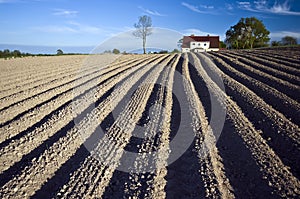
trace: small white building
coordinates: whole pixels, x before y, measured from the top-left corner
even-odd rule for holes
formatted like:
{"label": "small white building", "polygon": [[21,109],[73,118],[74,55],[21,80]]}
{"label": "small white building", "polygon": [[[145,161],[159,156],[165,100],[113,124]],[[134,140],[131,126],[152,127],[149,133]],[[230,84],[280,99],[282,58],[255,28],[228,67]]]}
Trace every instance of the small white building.
{"label": "small white building", "polygon": [[219,36],[196,36],[192,35],[190,36],[184,36],[182,44],[182,52],[198,52],[215,51],[219,51]]}

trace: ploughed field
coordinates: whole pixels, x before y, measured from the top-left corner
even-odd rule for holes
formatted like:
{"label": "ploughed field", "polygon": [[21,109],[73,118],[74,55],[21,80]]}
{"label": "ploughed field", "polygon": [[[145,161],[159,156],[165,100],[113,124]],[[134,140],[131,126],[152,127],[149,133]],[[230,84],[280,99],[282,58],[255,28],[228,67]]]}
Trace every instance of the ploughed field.
{"label": "ploughed field", "polygon": [[209,198],[296,198],[300,193],[300,48],[283,48],[245,51],[223,51],[204,54],[194,53],[163,55],[126,55],[118,56],[108,55],[33,57],[5,60],[0,61],[0,198]]}

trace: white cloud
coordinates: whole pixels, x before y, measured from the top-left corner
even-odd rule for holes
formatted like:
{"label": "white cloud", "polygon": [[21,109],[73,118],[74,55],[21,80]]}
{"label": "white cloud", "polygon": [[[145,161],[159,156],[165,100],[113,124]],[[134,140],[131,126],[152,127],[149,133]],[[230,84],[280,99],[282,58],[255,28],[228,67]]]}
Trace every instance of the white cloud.
{"label": "white cloud", "polygon": [[256,9],[261,10],[265,9],[267,6],[267,1],[265,0],[257,0],[259,1],[254,1],[254,2]]}
{"label": "white cloud", "polygon": [[[203,5],[198,6],[200,7],[193,5],[189,4],[185,2],[182,2],[181,5],[195,12],[203,14],[215,14],[217,13],[210,11],[214,8],[213,6]],[[204,9],[206,10],[200,10],[199,7]]]}
{"label": "white cloud", "polygon": [[230,11],[232,11],[234,8],[232,4],[225,4],[226,9]]}
{"label": "white cloud", "polygon": [[77,15],[78,13],[78,11],[71,10],[61,9],[55,9],[53,13],[53,15],[62,16],[69,17],[73,17]]}
{"label": "white cloud", "polygon": [[201,8],[208,9],[213,9],[214,7],[215,6],[205,5],[200,5]]}
{"label": "white cloud", "polygon": [[271,6],[270,7],[266,0],[258,0],[253,2],[255,3],[253,4],[251,4],[251,3],[247,1],[243,2],[239,2],[238,0],[237,4],[238,8],[245,10],[252,11],[252,12],[269,13],[283,15],[295,15],[300,16],[300,12],[294,11],[291,10],[291,6],[289,4],[289,0],[286,0],[282,3],[275,1],[274,4]]}
{"label": "white cloud", "polygon": [[238,6],[238,8],[250,11],[255,11],[250,7],[252,7],[250,2],[249,2],[243,1],[245,2],[237,2]]}
{"label": "white cloud", "polygon": [[144,12],[150,15],[157,16],[167,16],[163,14],[162,14],[157,11],[146,9],[140,6],[138,8],[142,10]]}

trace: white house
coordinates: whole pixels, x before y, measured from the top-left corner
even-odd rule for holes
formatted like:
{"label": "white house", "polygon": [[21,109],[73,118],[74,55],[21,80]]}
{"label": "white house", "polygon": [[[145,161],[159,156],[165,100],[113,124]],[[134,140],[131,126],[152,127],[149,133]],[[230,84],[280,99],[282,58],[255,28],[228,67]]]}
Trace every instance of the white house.
{"label": "white house", "polygon": [[196,52],[215,51],[219,51],[219,36],[196,36],[193,35],[189,36],[185,36],[183,37],[182,48],[182,52]]}

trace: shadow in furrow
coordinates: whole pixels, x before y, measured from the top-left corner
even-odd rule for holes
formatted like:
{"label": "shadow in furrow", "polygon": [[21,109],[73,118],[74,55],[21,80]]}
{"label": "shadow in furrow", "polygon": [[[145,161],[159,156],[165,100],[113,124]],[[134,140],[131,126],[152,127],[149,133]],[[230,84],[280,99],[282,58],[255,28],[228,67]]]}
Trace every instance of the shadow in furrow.
{"label": "shadow in furrow", "polygon": [[[240,62],[253,68],[270,75],[282,80],[286,81],[292,84],[297,85],[299,86],[300,84],[299,80],[288,78],[285,74],[281,74],[276,71],[269,70],[260,66],[257,66],[257,64],[261,64],[262,65],[270,68],[274,68],[272,65],[272,63],[269,63],[257,60],[254,59],[254,60],[242,54],[237,56],[242,56],[242,57],[247,59],[245,60],[237,58]],[[236,56],[236,54],[231,54],[225,53],[225,55],[231,57],[235,58]],[[282,72],[284,72],[284,70],[282,69],[276,69],[279,70]],[[254,61],[253,62],[255,63],[251,63],[246,60]],[[297,74],[298,73],[290,74],[296,76]]]}
{"label": "shadow in furrow", "polygon": [[[172,154],[174,153],[178,153],[178,150],[183,150],[179,144],[180,143],[175,143],[170,140],[170,147],[171,151],[168,162],[172,159],[174,161],[167,166],[167,174],[165,178],[167,182],[165,189],[167,199],[176,198],[205,198],[205,191],[204,184],[201,177],[199,172],[200,166],[198,155],[195,149],[195,141],[194,134],[192,126],[192,117],[189,108],[189,104],[183,85],[183,77],[181,76],[175,79],[174,78],[173,89],[177,89],[176,92],[176,97],[179,103],[176,103],[173,97],[173,103],[171,119],[171,135],[180,136],[179,134],[183,134],[183,137],[190,136],[192,143],[189,143],[188,147],[186,147],[185,151],[180,151],[181,155],[175,161]],[[182,74],[182,67],[184,59],[185,58],[181,57],[176,67],[176,71]],[[185,142],[185,138],[180,141]],[[179,132],[178,129],[178,125],[180,125]]]}
{"label": "shadow in furrow", "polygon": [[257,80],[270,86],[287,95],[293,99],[299,102],[300,102],[300,100],[298,96],[300,96],[300,91],[290,87],[289,86],[280,84],[274,80],[264,77],[260,75],[255,72],[250,71],[247,69],[237,64],[232,61],[229,61],[221,57],[220,57],[221,59],[234,68],[242,73],[243,73]]}
{"label": "shadow in furrow", "polygon": [[[284,136],[278,132],[283,131],[278,125],[274,125],[273,121],[260,111],[253,111],[253,106],[246,101],[244,96],[236,90],[234,90],[227,85],[225,80],[225,85],[226,94],[230,96],[238,105],[242,110],[245,115],[249,119],[256,129],[262,130],[262,137],[266,140],[268,144],[282,160],[284,164],[290,167],[293,174],[298,178],[300,177],[300,157],[296,154],[300,154],[299,148],[288,136]],[[203,61],[203,68],[210,74],[215,72]]]}
{"label": "shadow in furrow", "polygon": [[222,133],[219,138],[217,142],[217,146],[219,153],[223,160],[223,164],[225,169],[226,177],[228,178],[231,185],[233,187],[236,198],[279,198],[278,196],[271,193],[275,193],[275,190],[268,186],[268,179],[264,180],[260,169],[254,160],[248,148],[247,150],[245,143],[238,134],[233,124],[228,120],[226,120]]}
{"label": "shadow in furrow", "polygon": [[[98,79],[102,76],[112,71],[108,71],[103,74],[99,75],[84,82],[61,93],[57,94],[49,99],[21,113],[20,113],[10,120],[7,121],[1,124],[0,123],[0,128],[9,124],[14,121],[19,119],[23,116],[32,111],[39,108],[48,103],[56,99],[66,93],[71,92],[75,89],[80,87],[81,86]],[[39,94],[37,94],[21,101],[21,102],[27,100],[31,98],[47,92],[50,90],[52,90],[56,88],[52,88]],[[124,71],[129,70],[127,69],[123,71],[122,71],[117,74],[114,75],[110,78],[112,78],[117,75]],[[108,80],[105,80],[98,84],[96,85],[98,86]],[[6,108],[6,109],[14,105],[14,104]],[[87,76],[91,74],[88,74],[84,76]],[[70,81],[73,82],[77,80],[75,80]],[[15,104],[19,103],[20,102],[16,102]],[[79,79],[82,77],[78,78]],[[90,90],[93,88],[89,89]],[[59,85],[58,87],[60,87]]]}
{"label": "shadow in furrow", "polygon": [[[38,93],[26,98],[19,101],[13,103],[6,107],[3,107],[0,111],[1,112],[8,109],[9,108],[14,106],[18,104],[31,99],[31,98],[38,97],[38,96],[54,90],[63,86],[69,84],[73,83],[81,79],[82,78],[87,77],[102,70],[101,68],[99,71],[90,72],[90,73],[84,75],[77,78],[64,83],[64,84],[59,85],[48,89],[44,91]],[[49,82],[46,84],[51,84],[54,80]],[[102,74],[107,74],[109,71],[104,73]],[[12,95],[6,97],[9,97],[14,95],[16,94],[12,94]],[[96,78],[92,78],[91,80],[92,80]],[[89,82],[90,80],[89,80],[85,82]],[[99,78],[99,76],[95,77],[98,78]],[[94,68],[96,68],[95,66]],[[75,74],[74,76],[76,76]],[[38,87],[37,85],[36,87]]]}
{"label": "shadow in furrow", "polygon": [[[53,135],[50,137],[40,145],[29,153],[29,154],[24,155],[20,161],[16,163],[7,170],[0,174],[0,186],[2,186],[8,182],[8,181],[12,180],[14,176],[19,175],[26,166],[30,166],[32,164],[31,161],[34,157],[38,159],[40,155],[41,154],[50,147],[62,137],[66,136],[67,132],[71,129],[75,127],[75,125],[74,121],[81,121],[86,115],[92,111],[94,107],[106,98],[113,90],[113,88],[112,88],[100,98],[97,100],[95,104],[92,104],[75,118],[75,119],[71,121]],[[54,182],[57,183],[57,181]]]}
{"label": "shadow in furrow", "polygon": [[[138,155],[139,149],[142,144],[145,140],[141,134],[145,132],[140,129],[150,122],[151,118],[149,117],[149,113],[150,109],[157,100],[157,96],[160,86],[159,84],[155,84],[141,117],[135,126],[135,127],[127,145],[126,145],[124,149],[124,153],[120,160],[120,165],[114,172],[109,184],[105,189],[105,191],[102,197],[105,198],[123,198],[129,194],[125,192],[125,183],[128,183],[130,174],[129,175],[130,167],[134,168],[135,157],[127,156],[127,152],[136,153],[134,154]],[[136,89],[142,84],[144,80],[150,73],[154,68],[153,67],[132,87],[128,93],[133,95],[137,91]],[[114,111],[114,116],[118,116],[123,108],[128,102],[131,97],[124,97],[129,100],[120,102]],[[141,192],[141,196],[145,194],[147,190],[146,189],[147,185],[146,183],[147,177],[141,182],[141,186],[139,188]],[[161,79],[163,72],[162,72],[157,79]],[[127,172],[123,170],[126,168]],[[157,64],[157,65],[163,62],[163,61]],[[151,150],[156,150],[152,148]]]}
{"label": "shadow in furrow", "polygon": [[[208,119],[210,125],[210,123],[212,115],[212,107],[210,92],[206,85],[205,84],[204,80],[200,76],[198,72],[195,67],[203,67],[201,66],[195,66],[195,62],[190,53],[189,52],[188,58],[189,56],[189,61],[188,68],[190,73],[191,79],[197,93],[203,104],[206,104],[206,106],[204,106],[205,114]],[[199,85],[205,85],[203,86],[197,86]]]}
{"label": "shadow in furrow", "polygon": [[[254,193],[255,197],[253,198],[270,198],[271,191],[267,184],[268,182],[262,178],[262,174],[256,164],[256,163],[252,157],[250,151],[246,148],[245,144],[236,131],[237,131],[232,123],[227,119],[225,119],[225,123],[223,127],[222,131],[220,135],[216,136],[217,142],[217,148],[219,149],[219,153],[223,160],[225,171],[226,176],[229,180],[234,190],[234,193],[237,198],[252,198]],[[191,76],[196,89],[199,88],[207,87],[205,83],[200,76]],[[211,106],[208,100],[209,96],[204,94],[197,89],[196,90],[198,95],[204,107]],[[203,68],[207,70],[207,67],[200,57],[201,65]],[[215,75],[213,71],[208,71],[208,74],[211,78]],[[190,69],[192,74],[194,65],[191,65]],[[257,189],[262,189],[257,194],[255,193]],[[210,96],[216,98],[214,95]]]}
{"label": "shadow in furrow", "polygon": [[[291,71],[285,68],[276,66],[273,66],[273,64],[265,60],[267,59],[262,60],[258,60],[251,58],[251,54],[250,56],[247,56],[246,58],[252,61],[256,62],[272,69],[280,70],[281,71],[291,75],[300,76],[300,71],[295,71],[291,72]],[[294,84],[299,86],[300,85],[299,81],[292,79],[290,79],[287,77],[272,71],[258,67],[256,68],[259,70],[261,70],[265,72],[265,73],[269,73],[276,77],[279,77],[286,81],[288,81]],[[245,64],[249,64],[245,61],[240,59],[238,60]],[[249,63],[250,66],[257,67],[253,64],[251,64]]]}
{"label": "shadow in furrow", "polygon": [[[33,131],[36,127],[37,128],[48,121],[52,116],[57,114],[58,112],[62,110],[70,104],[71,102],[76,100],[87,94],[89,92],[102,84],[115,77],[121,73],[125,72],[126,71],[130,69],[126,69],[126,70],[121,71],[107,79],[106,79],[94,86],[85,91],[81,94],[66,102],[55,110],[54,110],[39,121],[29,127],[25,130],[10,138],[0,143],[0,148],[2,148],[8,145],[12,140],[16,140],[19,139],[25,135],[29,132]],[[35,108],[35,107],[29,110],[24,113],[19,114],[19,118],[21,117]],[[47,100],[47,102],[45,102],[36,106],[36,107],[40,107],[48,102],[49,102],[50,102],[52,98],[49,100]],[[62,94],[57,94],[59,95],[52,97],[55,98],[60,97],[58,96]],[[90,80],[86,82],[82,84],[84,84],[90,81],[92,80]],[[75,87],[71,89],[77,89]],[[66,91],[67,92],[71,90],[70,88],[70,90]],[[0,125],[1,127],[1,123]]]}
{"label": "shadow in furrow", "polygon": [[[63,187],[70,179],[71,174],[75,172],[81,165],[90,154],[90,153],[97,145],[99,141],[103,136],[103,131],[105,134],[115,120],[111,112],[99,125],[96,129],[91,135],[80,147],[73,156],[69,159],[56,171],[54,176],[43,185],[40,190],[38,190],[34,196],[34,198],[52,198],[57,195],[57,192],[63,188]],[[80,121],[89,113],[102,102],[115,90],[115,86],[112,88],[102,96],[94,103],[89,106],[86,110],[77,117],[74,121]],[[120,83],[127,81],[128,78],[134,74],[132,74],[120,81]],[[72,129],[75,125],[74,122],[72,120],[73,124]],[[66,134],[67,130],[65,130],[63,134]],[[52,194],[48,194],[50,189]],[[138,72],[142,69],[140,69],[136,72]]]}
{"label": "shadow in furrow", "polygon": [[269,104],[278,111],[285,115],[286,117],[291,119],[292,122],[298,125],[300,125],[300,110],[296,110],[288,105],[285,101],[284,99],[281,99],[263,90],[249,81],[242,78],[229,70],[220,63],[218,61],[214,61],[214,62],[219,69],[227,75],[248,88],[254,92],[260,97],[267,103]]}
{"label": "shadow in furrow", "polygon": [[236,91],[229,88],[225,85],[226,89],[226,93],[237,103],[242,110],[245,115],[249,119],[256,129],[261,130],[262,132],[261,136],[266,140],[268,144],[280,158],[284,164],[290,167],[293,174],[298,178],[300,177],[300,158],[299,154],[300,154],[299,147],[287,136],[283,136],[284,132],[280,134],[279,131],[283,131],[278,125],[274,125],[274,122],[265,115],[259,111],[253,111],[253,106],[247,102],[241,94]]}

